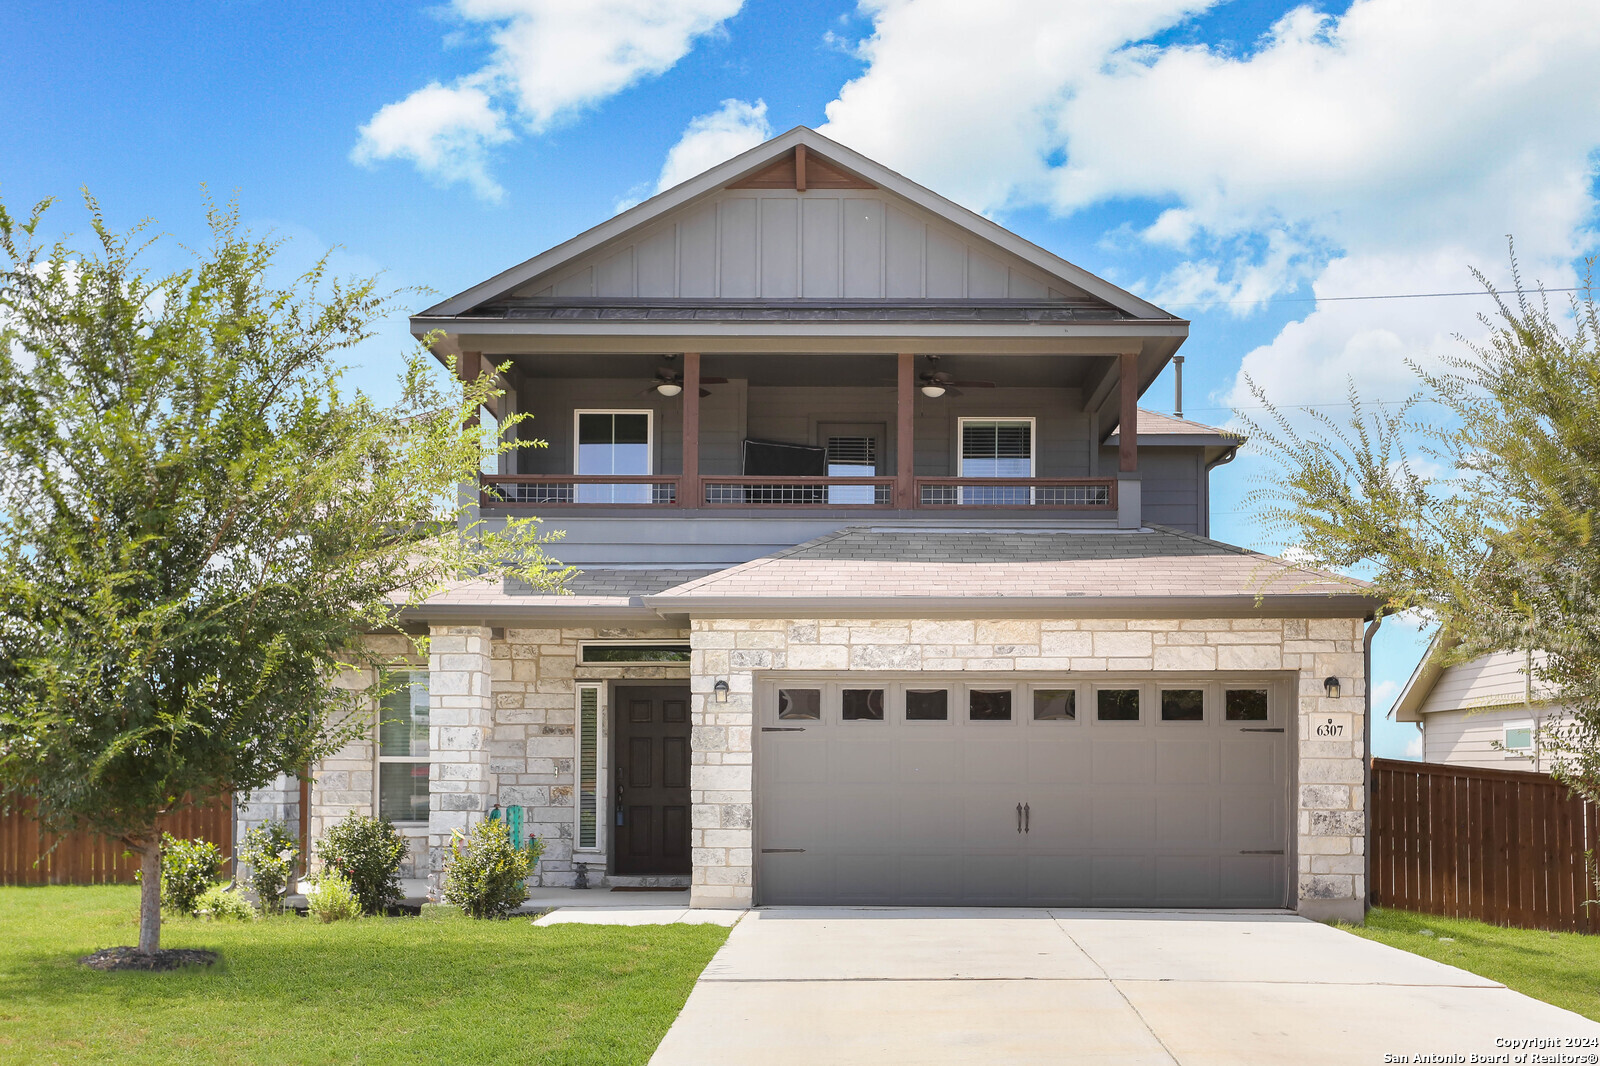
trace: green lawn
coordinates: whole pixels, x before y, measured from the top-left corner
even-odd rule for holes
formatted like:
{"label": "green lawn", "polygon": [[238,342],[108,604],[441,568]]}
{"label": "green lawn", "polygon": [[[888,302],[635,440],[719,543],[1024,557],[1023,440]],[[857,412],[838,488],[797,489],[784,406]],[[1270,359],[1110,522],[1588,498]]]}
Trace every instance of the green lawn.
{"label": "green lawn", "polygon": [[1489,978],[1525,994],[1600,1021],[1600,936],[1497,927],[1473,920],[1447,918],[1389,909],[1372,909],[1365,927],[1342,927],[1355,934],[1415,953]]}
{"label": "green lawn", "polygon": [[97,948],[136,943],[136,887],[0,888],[0,1062],[259,1063],[274,1066],[303,1063],[645,1063],[728,931],[718,926],[533,926],[527,918],[507,921],[389,918],[323,925],[292,916],[246,924],[177,919],[164,922],[163,947],[202,947],[221,952],[220,966],[163,973],[95,972],[74,961]]}

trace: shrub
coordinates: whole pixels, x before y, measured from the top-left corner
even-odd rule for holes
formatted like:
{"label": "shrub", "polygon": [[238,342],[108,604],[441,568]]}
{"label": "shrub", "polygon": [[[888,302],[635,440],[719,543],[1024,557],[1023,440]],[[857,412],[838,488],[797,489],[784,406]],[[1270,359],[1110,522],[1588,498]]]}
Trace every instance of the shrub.
{"label": "shrub", "polygon": [[215,920],[226,920],[249,921],[254,919],[255,913],[249,902],[241,895],[224,884],[215,884],[202,895],[197,902],[196,912],[200,917]]}
{"label": "shrub", "polygon": [[342,877],[354,891],[364,914],[381,914],[388,907],[400,904],[404,900],[400,887],[399,870],[407,849],[406,842],[387,819],[374,818],[351,812],[346,818],[334,825],[317,845],[317,853],[327,868]]}
{"label": "shrub", "polygon": [[206,891],[219,881],[218,870],[223,857],[216,845],[202,839],[180,839],[164,832],[161,839],[161,904],[164,910],[177,914],[194,915],[199,901]]}
{"label": "shrub", "polygon": [[527,899],[525,880],[543,849],[542,842],[532,839],[527,847],[518,847],[504,822],[497,820],[485,820],[478,823],[464,836],[457,831],[452,834],[451,854],[446,863],[443,898],[473,918],[502,917]]}
{"label": "shrub", "polygon": [[244,845],[240,852],[240,859],[250,868],[246,883],[256,893],[262,913],[275,913],[282,910],[284,898],[298,852],[297,838],[283,821],[269,821],[247,832]]}
{"label": "shrub", "polygon": [[344,877],[334,871],[326,871],[307,888],[306,895],[308,914],[324,923],[359,918],[362,913],[361,901],[350,882]]}

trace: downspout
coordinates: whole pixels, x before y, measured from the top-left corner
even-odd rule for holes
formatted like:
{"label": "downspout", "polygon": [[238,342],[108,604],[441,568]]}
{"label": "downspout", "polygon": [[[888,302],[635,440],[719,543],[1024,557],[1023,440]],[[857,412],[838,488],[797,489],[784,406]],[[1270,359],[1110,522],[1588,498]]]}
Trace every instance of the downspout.
{"label": "downspout", "polygon": [[1372,781],[1372,730],[1374,709],[1372,705],[1372,646],[1374,638],[1381,624],[1382,616],[1379,612],[1366,627],[1363,641],[1364,671],[1364,698],[1365,702],[1363,750],[1363,781],[1364,803],[1363,816],[1364,838],[1363,861],[1364,885],[1364,912],[1369,909],[1372,897],[1372,814],[1373,804]]}

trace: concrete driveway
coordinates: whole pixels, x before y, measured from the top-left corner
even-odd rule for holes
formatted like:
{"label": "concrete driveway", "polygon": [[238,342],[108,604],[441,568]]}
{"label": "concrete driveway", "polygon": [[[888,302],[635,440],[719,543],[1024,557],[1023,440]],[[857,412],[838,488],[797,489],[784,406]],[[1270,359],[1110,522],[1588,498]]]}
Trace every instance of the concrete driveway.
{"label": "concrete driveway", "polygon": [[[1121,911],[777,908],[749,912],[708,966],[651,1063],[660,1066],[974,1063],[1277,1064],[1418,1062],[1418,1055],[1493,1054],[1508,1050],[1512,1064],[1522,1052],[1496,1045],[1497,1039],[1600,1037],[1600,1025],[1468,973],[1286,914]],[[1547,1061],[1592,1061],[1593,1046],[1568,1050],[1584,1058]]]}

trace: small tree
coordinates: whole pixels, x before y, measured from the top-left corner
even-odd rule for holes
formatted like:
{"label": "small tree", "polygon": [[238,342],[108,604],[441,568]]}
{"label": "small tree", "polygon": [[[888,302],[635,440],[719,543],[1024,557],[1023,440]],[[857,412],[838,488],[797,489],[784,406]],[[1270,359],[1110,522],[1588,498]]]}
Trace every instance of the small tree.
{"label": "small tree", "polygon": [[387,408],[343,386],[338,355],[367,338],[395,301],[371,280],[334,280],[325,259],[285,286],[272,282],[277,244],[240,231],[235,207],[207,209],[212,241],[188,269],[153,277],[137,264],[145,246],[110,231],[88,196],[94,241],[84,250],[35,240],[48,200],[23,222],[0,210],[0,794],[33,796],[39,821],[51,831],[89,830],[120,839],[142,856],[140,950],[159,948],[159,818],[223,790],[247,793],[284,773],[297,773],[369,725],[357,714],[368,697],[329,684],[341,670],[372,667],[362,634],[398,628],[400,611],[462,573],[514,576],[542,589],[560,585],[532,520],[513,521],[494,532],[461,519],[457,486],[474,479],[486,452],[514,445],[484,441],[475,416],[496,394],[493,373],[457,385],[420,349],[407,358],[397,401]]}
{"label": "small tree", "polygon": [[1315,430],[1300,433],[1252,381],[1251,391],[1269,408],[1271,427],[1242,416],[1280,468],[1254,496],[1270,524],[1289,533],[1311,566],[1369,571],[1390,612],[1416,609],[1450,635],[1436,653],[1447,661],[1464,661],[1495,650],[1533,652],[1534,672],[1569,711],[1560,725],[1543,732],[1538,742],[1551,754],[1554,775],[1583,796],[1600,802],[1600,382],[1600,311],[1593,286],[1593,261],[1580,295],[1571,301],[1571,325],[1563,323],[1544,299],[1525,295],[1513,256],[1518,298],[1508,303],[1478,271],[1475,275],[1497,302],[1498,319],[1483,317],[1488,339],[1446,358],[1441,372],[1413,366],[1421,389],[1403,405],[1366,410],[1351,385],[1352,416],[1341,422],[1318,414]]}

